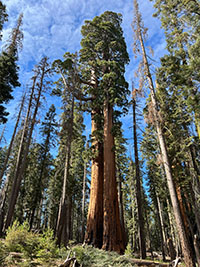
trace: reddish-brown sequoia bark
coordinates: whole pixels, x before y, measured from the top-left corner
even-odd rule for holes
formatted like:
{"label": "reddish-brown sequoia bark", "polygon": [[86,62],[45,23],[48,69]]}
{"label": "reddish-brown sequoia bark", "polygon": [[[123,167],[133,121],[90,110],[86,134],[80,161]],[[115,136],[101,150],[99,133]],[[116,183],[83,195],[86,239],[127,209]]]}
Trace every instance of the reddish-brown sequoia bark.
{"label": "reddish-brown sequoia bark", "polygon": [[103,244],[102,248],[111,251],[115,251],[119,253],[123,253],[125,248],[123,240],[121,224],[120,223],[119,206],[118,199],[116,178],[115,169],[115,163],[114,142],[114,137],[112,133],[113,119],[113,107],[109,104],[108,100],[105,100],[104,107],[104,206],[103,229]]}
{"label": "reddish-brown sequoia bark", "polygon": [[[85,243],[90,244],[91,244],[96,247],[100,248],[102,247],[103,225],[103,144],[99,141],[97,141],[95,136],[93,134],[93,140],[92,144],[94,148],[95,153],[93,159],[92,158],[91,176],[91,180],[90,199],[88,213],[87,224],[87,228],[85,238]],[[94,134],[98,129],[97,123],[96,122],[94,118],[95,114],[95,110],[92,113],[92,133]]]}

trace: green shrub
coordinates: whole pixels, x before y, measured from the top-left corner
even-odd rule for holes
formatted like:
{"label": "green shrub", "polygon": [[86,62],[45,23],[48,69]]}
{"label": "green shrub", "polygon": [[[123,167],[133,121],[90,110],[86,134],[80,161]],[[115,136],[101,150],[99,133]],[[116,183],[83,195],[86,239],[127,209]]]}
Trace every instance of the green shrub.
{"label": "green shrub", "polygon": [[5,245],[9,252],[19,252],[23,253],[25,257],[27,257],[31,258],[35,257],[38,249],[39,243],[39,239],[37,235],[29,231],[29,224],[26,222],[21,225],[20,226],[19,222],[15,221],[12,226],[8,228],[5,240]]}
{"label": "green shrub", "polygon": [[5,259],[8,254],[6,250],[5,244],[4,244],[2,240],[0,240],[0,266],[4,266],[1,264],[3,264]]}
{"label": "green shrub", "polygon": [[56,244],[56,242],[53,235],[53,231],[51,229],[47,229],[43,234],[39,236],[39,248],[36,255],[42,262],[44,261],[48,261],[52,259],[53,258],[57,258],[59,255],[59,250]]}
{"label": "green shrub", "polygon": [[88,252],[87,249],[86,249],[81,246],[76,246],[72,248],[72,254],[75,253],[76,258],[78,262],[82,264],[84,266],[90,266],[91,261],[91,257]]}
{"label": "green shrub", "polygon": [[56,242],[54,239],[53,235],[53,231],[49,229],[47,230],[42,234],[37,234],[30,231],[29,230],[29,225],[26,221],[25,223],[21,225],[17,222],[15,221],[11,227],[7,230],[7,234],[5,240],[5,246],[8,252],[17,252],[22,253],[27,260],[36,258],[39,263],[43,263],[48,262],[54,258],[58,258],[60,256],[58,247],[56,246]]}
{"label": "green shrub", "polygon": [[76,246],[72,248],[72,253],[76,252],[75,253],[76,257],[80,265],[81,263],[83,267],[107,267],[111,266],[122,267],[132,267],[133,265],[129,260],[129,258],[125,256],[120,256],[118,253],[114,252],[108,252],[100,249],[94,248],[91,246],[85,246],[84,248],[81,246]]}

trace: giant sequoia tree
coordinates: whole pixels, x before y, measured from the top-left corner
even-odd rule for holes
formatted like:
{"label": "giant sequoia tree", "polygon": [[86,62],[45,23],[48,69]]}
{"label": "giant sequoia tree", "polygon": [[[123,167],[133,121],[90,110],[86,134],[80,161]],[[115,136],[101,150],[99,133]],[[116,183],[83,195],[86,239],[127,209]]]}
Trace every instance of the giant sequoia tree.
{"label": "giant sequoia tree", "polygon": [[[87,93],[93,96],[92,107],[92,118],[93,146],[95,150],[92,166],[92,172],[91,191],[86,236],[86,242],[91,243],[98,247],[108,250],[114,250],[122,253],[124,250],[124,246],[120,221],[118,200],[117,191],[115,163],[113,115],[115,105],[121,107],[127,104],[126,95],[128,93],[127,84],[124,77],[125,67],[129,60],[121,26],[121,15],[108,11],[100,16],[95,17],[92,21],[86,21],[82,29],[83,38],[81,42],[82,47],[81,52],[81,60],[85,65],[83,77],[87,78],[90,83],[86,89]],[[102,129],[102,122],[103,124],[103,132]]]}

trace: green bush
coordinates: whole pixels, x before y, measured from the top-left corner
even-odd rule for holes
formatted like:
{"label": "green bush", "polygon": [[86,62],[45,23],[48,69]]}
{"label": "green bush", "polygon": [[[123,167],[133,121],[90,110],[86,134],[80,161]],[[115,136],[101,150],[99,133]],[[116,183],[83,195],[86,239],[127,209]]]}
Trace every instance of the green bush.
{"label": "green bush", "polygon": [[5,245],[8,251],[11,252],[18,252],[23,253],[25,257],[31,258],[35,257],[38,249],[39,244],[39,240],[38,235],[35,234],[29,231],[29,224],[26,222],[21,225],[20,226],[19,222],[15,221],[12,226],[8,228],[6,235],[5,241]]}
{"label": "green bush", "polygon": [[43,234],[39,234],[29,231],[29,225],[26,221],[25,223],[21,225],[17,222],[15,221],[11,227],[7,230],[7,232],[5,240],[5,247],[8,252],[18,252],[23,254],[24,258],[29,259],[36,259],[40,263],[44,263],[49,261],[60,256],[59,250],[54,239],[53,235],[53,231],[49,229],[45,230]]}
{"label": "green bush", "polygon": [[39,236],[39,248],[36,255],[40,260],[41,262],[45,261],[49,261],[50,260],[53,258],[57,258],[59,255],[59,250],[57,246],[56,247],[56,242],[53,235],[53,231],[51,229],[47,229],[43,234]]}
{"label": "green bush", "polygon": [[121,256],[115,252],[108,252],[100,249],[94,248],[91,246],[85,246],[84,248],[81,246],[76,246],[72,248],[72,254],[75,252],[76,257],[80,265],[81,263],[83,267],[107,267],[111,266],[122,267],[132,267],[133,265],[129,260],[129,258],[125,256]]}
{"label": "green bush", "polygon": [[4,266],[1,264],[3,264],[5,259],[8,254],[6,250],[5,244],[4,244],[2,240],[0,240],[0,266]]}

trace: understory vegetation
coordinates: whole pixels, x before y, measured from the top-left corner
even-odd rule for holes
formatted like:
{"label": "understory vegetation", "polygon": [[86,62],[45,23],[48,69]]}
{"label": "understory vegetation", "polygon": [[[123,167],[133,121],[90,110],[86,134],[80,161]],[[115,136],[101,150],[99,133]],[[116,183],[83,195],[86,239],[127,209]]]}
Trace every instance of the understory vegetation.
{"label": "understory vegetation", "polygon": [[[10,267],[19,266],[23,267],[40,266],[46,267],[61,266],[65,262],[66,258],[72,257],[76,258],[77,265],[73,266],[92,267],[101,267],[108,266],[124,267],[139,266],[134,261],[133,255],[127,249],[126,254],[122,256],[115,252],[109,252],[86,245],[79,244],[75,244],[74,241],[70,241],[67,247],[58,247],[55,239],[53,235],[53,230],[47,229],[42,233],[30,231],[30,226],[27,221],[20,225],[19,222],[15,221],[12,226],[8,228],[5,238],[0,240],[0,266],[5,267]],[[157,259],[157,265],[163,261]],[[71,264],[66,266],[72,266]]]}

